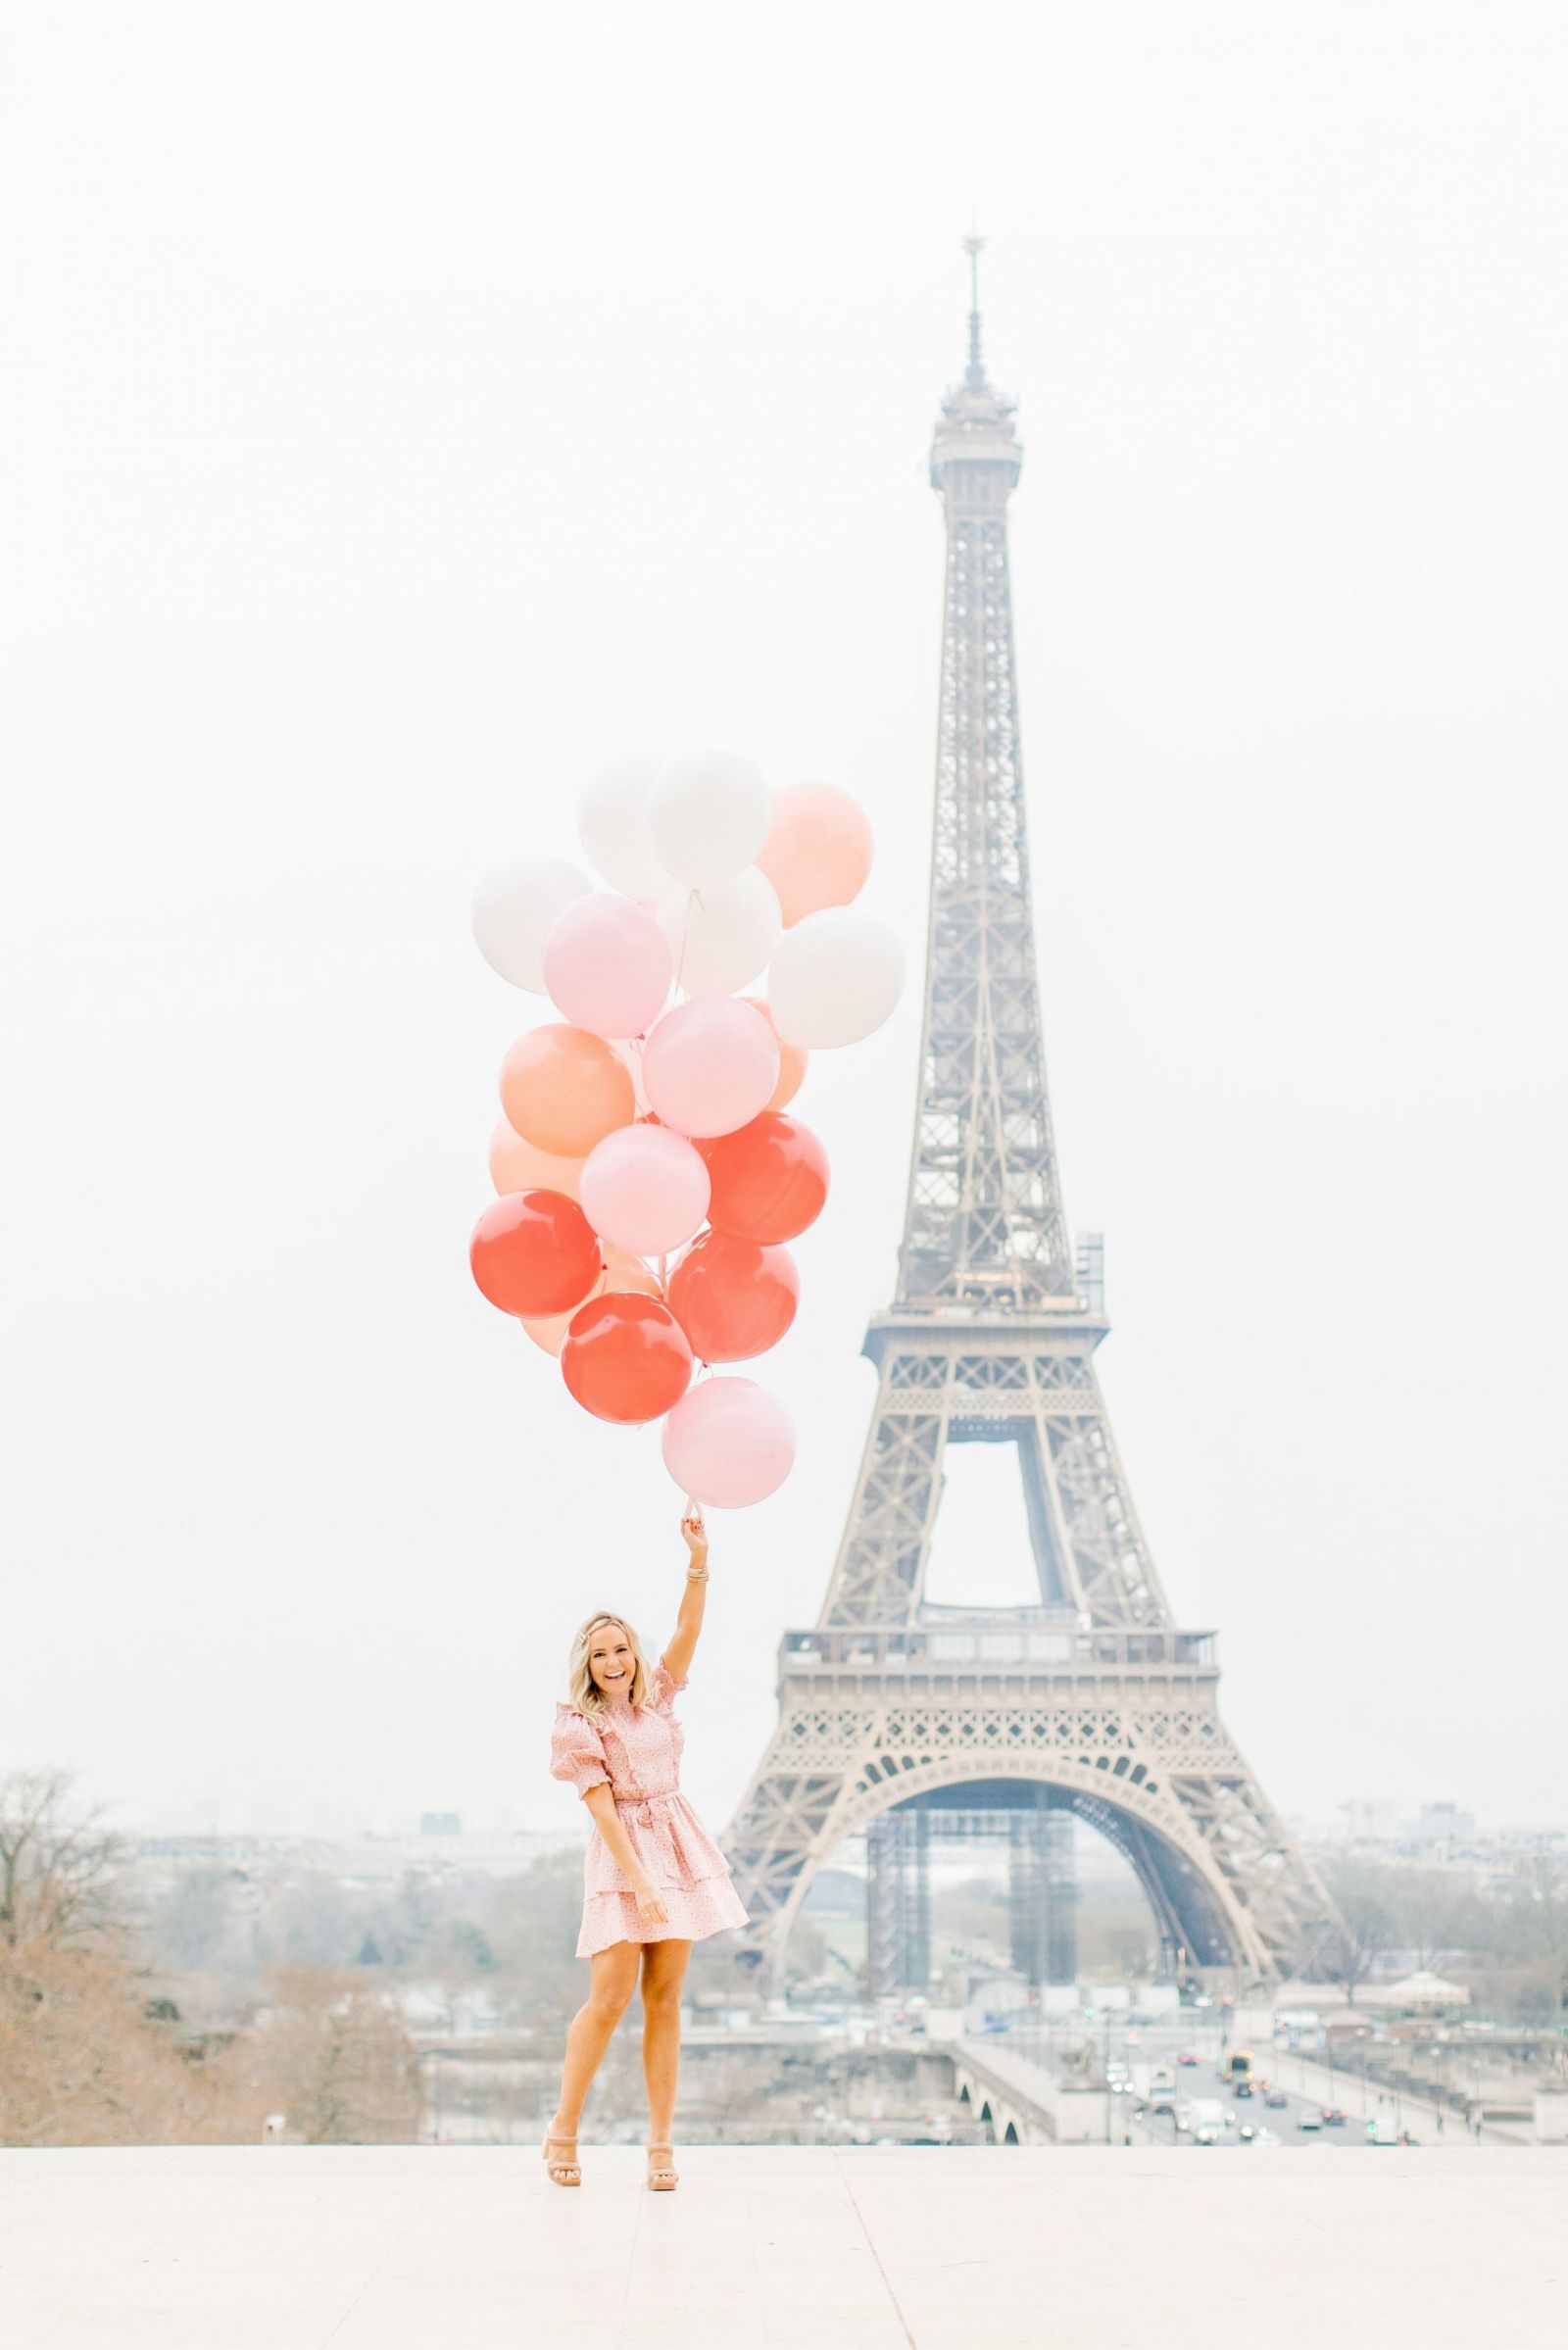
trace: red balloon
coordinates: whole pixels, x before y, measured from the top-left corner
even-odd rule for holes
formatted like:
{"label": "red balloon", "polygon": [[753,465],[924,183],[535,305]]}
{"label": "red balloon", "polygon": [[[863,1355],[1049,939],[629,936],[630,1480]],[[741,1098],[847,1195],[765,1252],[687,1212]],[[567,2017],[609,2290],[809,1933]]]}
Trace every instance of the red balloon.
{"label": "red balloon", "polygon": [[799,1273],[789,1250],[781,1247],[761,1247],[710,1231],[699,1237],[669,1279],[669,1302],[698,1358],[710,1364],[737,1361],[762,1353],[780,1340],[795,1319],[800,1291]]}
{"label": "red balloon", "polygon": [[586,1409],[605,1420],[624,1424],[642,1423],[665,1414],[686,1391],[692,1375],[693,1357],[685,1333],[663,1301],[639,1294],[608,1293],[584,1304],[573,1317],[561,1349],[561,1368],[569,1391]]}
{"label": "red balloon", "polygon": [[739,1130],[701,1145],[712,1184],[709,1217],[713,1228],[730,1238],[768,1247],[793,1239],[814,1222],[826,1199],[829,1181],[828,1157],[816,1136],[800,1121],[779,1111],[764,1111]]}
{"label": "red balloon", "polygon": [[581,1303],[597,1281],[601,1267],[600,1243],[576,1201],[551,1189],[534,1189],[504,1194],[485,1209],[474,1229],[470,1245],[470,1266],[477,1286],[493,1305],[515,1316],[535,1316],[564,1311]]}

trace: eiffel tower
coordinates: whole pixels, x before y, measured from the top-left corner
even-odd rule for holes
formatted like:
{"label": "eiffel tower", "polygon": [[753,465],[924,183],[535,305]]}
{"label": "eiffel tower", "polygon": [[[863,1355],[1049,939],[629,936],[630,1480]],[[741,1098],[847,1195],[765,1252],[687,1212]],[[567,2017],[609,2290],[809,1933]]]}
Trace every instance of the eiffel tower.
{"label": "eiffel tower", "polygon": [[[912,1158],[895,1304],[871,1320],[863,1348],[879,1374],[875,1405],[848,1522],[818,1624],[781,1641],[778,1725],[726,1838],[738,1885],[781,1987],[785,1941],[814,1874],[847,1836],[866,1833],[872,1987],[925,1989],[929,1971],[929,1847],[934,1836],[1001,1833],[1012,1847],[1013,1962],[1035,1982],[1072,1977],[1068,1813],[1092,1825],[1131,1863],[1157,1924],[1167,1973],[1257,1984],[1301,1969],[1334,1922],[1333,1907],[1220,1720],[1214,1634],[1177,1625],[1140,1526],[1098,1384],[1094,1352],[1106,1333],[1098,1241],[1072,1251],[1058,1180],[1036,986],[1005,513],[1022,465],[1011,406],[991,385],[982,363],[977,238],[971,238],[967,371],[943,404],[931,451],[931,479],[945,506],[947,558],[924,1024]],[[1021,1475],[1039,1602],[1005,1609],[934,1606],[924,1595],[948,1444],[1012,1444]]]}

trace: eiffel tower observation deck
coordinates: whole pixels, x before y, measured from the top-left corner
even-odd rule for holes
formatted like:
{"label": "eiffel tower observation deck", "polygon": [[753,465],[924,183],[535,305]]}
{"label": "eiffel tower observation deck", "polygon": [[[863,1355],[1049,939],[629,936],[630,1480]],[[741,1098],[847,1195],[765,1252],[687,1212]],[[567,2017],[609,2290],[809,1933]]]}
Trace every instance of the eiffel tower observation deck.
{"label": "eiffel tower observation deck", "polygon": [[[1221,1723],[1213,1633],[1181,1627],[1168,1604],[1118,1456],[1093,1358],[1106,1332],[1095,1241],[1074,1252],[1063,1205],[1046,1075],[1037,979],[1008,562],[1007,504],[1022,468],[1013,407],[990,382],[982,360],[977,238],[972,238],[967,367],[943,402],[931,449],[931,480],[945,511],[947,553],[923,1033],[907,1199],[895,1298],[866,1333],[878,1386],[857,1488],[818,1624],[782,1640],[778,1725],[728,1835],[738,1885],[780,1984],[788,1932],[817,1869],[853,1834],[868,1838],[869,1971],[874,1988],[924,1991],[930,1973],[929,1846],[946,1836],[998,1836],[1010,1848],[1013,1965],[1033,1983],[1073,1979],[1071,1814],[1100,1831],[1131,1863],[1154,1915],[1169,1975],[1251,1984],[1301,1969],[1335,1922],[1331,1903]],[[925,1591],[948,1445],[1010,1444],[1018,1461],[1038,1602],[1007,1609],[934,1606]]]}

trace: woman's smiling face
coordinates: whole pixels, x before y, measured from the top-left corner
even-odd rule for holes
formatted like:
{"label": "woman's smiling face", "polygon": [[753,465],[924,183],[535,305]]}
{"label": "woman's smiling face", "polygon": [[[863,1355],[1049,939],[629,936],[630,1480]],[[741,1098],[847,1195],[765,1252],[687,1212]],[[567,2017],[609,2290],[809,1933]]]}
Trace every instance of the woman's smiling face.
{"label": "woman's smiling face", "polygon": [[596,1630],[591,1639],[589,1649],[589,1670],[595,1688],[606,1695],[630,1694],[635,1669],[635,1655],[623,1628],[617,1624],[608,1623]]}

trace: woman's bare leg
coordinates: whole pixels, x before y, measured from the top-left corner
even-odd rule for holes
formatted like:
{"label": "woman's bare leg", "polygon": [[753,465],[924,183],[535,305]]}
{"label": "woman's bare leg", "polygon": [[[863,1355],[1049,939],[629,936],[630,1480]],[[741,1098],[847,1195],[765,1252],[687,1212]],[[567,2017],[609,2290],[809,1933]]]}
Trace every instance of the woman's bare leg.
{"label": "woman's bare leg", "polygon": [[643,1952],[641,1990],[644,2011],[643,2057],[650,2115],[649,2145],[669,2145],[678,2079],[680,2043],[680,2005],[684,1979],[692,1945],[689,1939],[663,1939],[647,1944]]}
{"label": "woman's bare leg", "polygon": [[623,1941],[592,1956],[589,1995],[568,2029],[560,2103],[551,2126],[552,2134],[572,2139],[577,2133],[586,2095],[615,2029],[630,2002],[637,1982],[639,1945]]}

